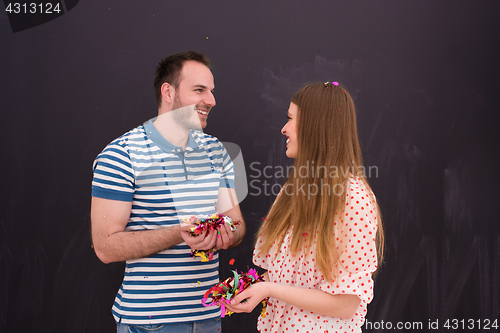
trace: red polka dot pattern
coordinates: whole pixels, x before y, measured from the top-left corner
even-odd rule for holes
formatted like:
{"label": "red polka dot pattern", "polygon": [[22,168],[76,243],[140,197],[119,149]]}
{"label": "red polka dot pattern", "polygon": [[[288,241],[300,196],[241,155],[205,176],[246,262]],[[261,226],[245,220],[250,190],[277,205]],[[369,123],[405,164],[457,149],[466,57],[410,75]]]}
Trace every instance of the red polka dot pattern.
{"label": "red polka dot pattern", "polygon": [[[268,270],[269,277],[272,282],[313,289],[318,289],[331,294],[355,294],[361,299],[360,305],[353,318],[347,320],[320,315],[298,308],[274,298],[270,298],[265,319],[259,316],[258,327],[259,332],[279,333],[284,332],[339,332],[360,332],[366,315],[366,308],[373,296],[373,281],[370,275],[376,270],[377,260],[375,238],[377,227],[377,215],[374,195],[364,185],[362,181],[356,178],[350,180],[347,195],[347,202],[340,220],[336,220],[336,248],[340,259],[335,266],[339,269],[337,281],[329,282],[325,280],[314,260],[315,242],[312,248],[312,252],[298,254],[294,257],[289,250],[293,226],[287,233],[276,258],[274,258],[275,249],[266,255],[258,255],[261,239],[257,240],[253,258],[254,264]],[[275,244],[274,249],[279,245]]]}

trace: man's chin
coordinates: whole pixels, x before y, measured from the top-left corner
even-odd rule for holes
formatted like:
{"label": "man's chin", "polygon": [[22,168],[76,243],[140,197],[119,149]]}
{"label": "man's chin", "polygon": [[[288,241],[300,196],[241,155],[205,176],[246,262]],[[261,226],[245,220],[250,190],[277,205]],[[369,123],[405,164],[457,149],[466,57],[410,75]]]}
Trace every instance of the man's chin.
{"label": "man's chin", "polygon": [[205,119],[200,118],[200,126],[199,130],[200,130],[204,129],[207,125],[207,120]]}

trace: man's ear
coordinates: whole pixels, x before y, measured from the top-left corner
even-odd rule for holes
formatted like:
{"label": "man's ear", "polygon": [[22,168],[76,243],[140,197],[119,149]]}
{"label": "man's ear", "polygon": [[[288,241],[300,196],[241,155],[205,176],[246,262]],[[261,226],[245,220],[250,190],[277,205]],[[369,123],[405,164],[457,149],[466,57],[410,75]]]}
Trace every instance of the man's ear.
{"label": "man's ear", "polygon": [[173,102],[174,97],[175,93],[175,88],[171,85],[168,83],[163,83],[163,85],[161,87],[161,91],[162,99],[168,104],[172,104]]}

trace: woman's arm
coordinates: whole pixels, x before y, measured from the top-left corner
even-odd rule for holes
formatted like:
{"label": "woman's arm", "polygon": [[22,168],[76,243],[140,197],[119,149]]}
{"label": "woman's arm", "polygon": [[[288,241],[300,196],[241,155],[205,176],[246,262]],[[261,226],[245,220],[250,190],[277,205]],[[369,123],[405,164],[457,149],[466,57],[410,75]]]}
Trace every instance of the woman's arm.
{"label": "woman's arm", "polygon": [[[227,305],[227,309],[233,312],[250,312],[264,299],[268,297],[272,297],[289,304],[308,311],[322,315],[338,318],[349,319],[354,315],[360,304],[360,300],[357,295],[349,294],[343,294],[333,295],[322,291],[318,289],[311,289],[292,286],[278,283],[266,282],[259,282],[248,288],[234,298],[230,305]],[[241,303],[244,299],[246,302]]]}

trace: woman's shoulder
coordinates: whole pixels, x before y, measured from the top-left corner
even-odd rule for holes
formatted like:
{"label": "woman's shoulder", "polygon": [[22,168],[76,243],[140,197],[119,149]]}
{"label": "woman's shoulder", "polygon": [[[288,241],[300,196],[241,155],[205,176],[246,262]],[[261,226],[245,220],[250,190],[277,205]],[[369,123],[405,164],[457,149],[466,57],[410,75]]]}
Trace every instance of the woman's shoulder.
{"label": "woman's shoulder", "polygon": [[356,188],[366,190],[364,191],[369,190],[369,187],[365,179],[358,177],[359,176],[350,175],[346,180],[347,187],[350,188]]}
{"label": "woman's shoulder", "polygon": [[356,176],[350,176],[346,181],[346,185],[345,192],[347,197],[351,199],[359,199],[359,198],[363,199],[367,197],[374,197],[374,195],[370,188],[364,179]]}

